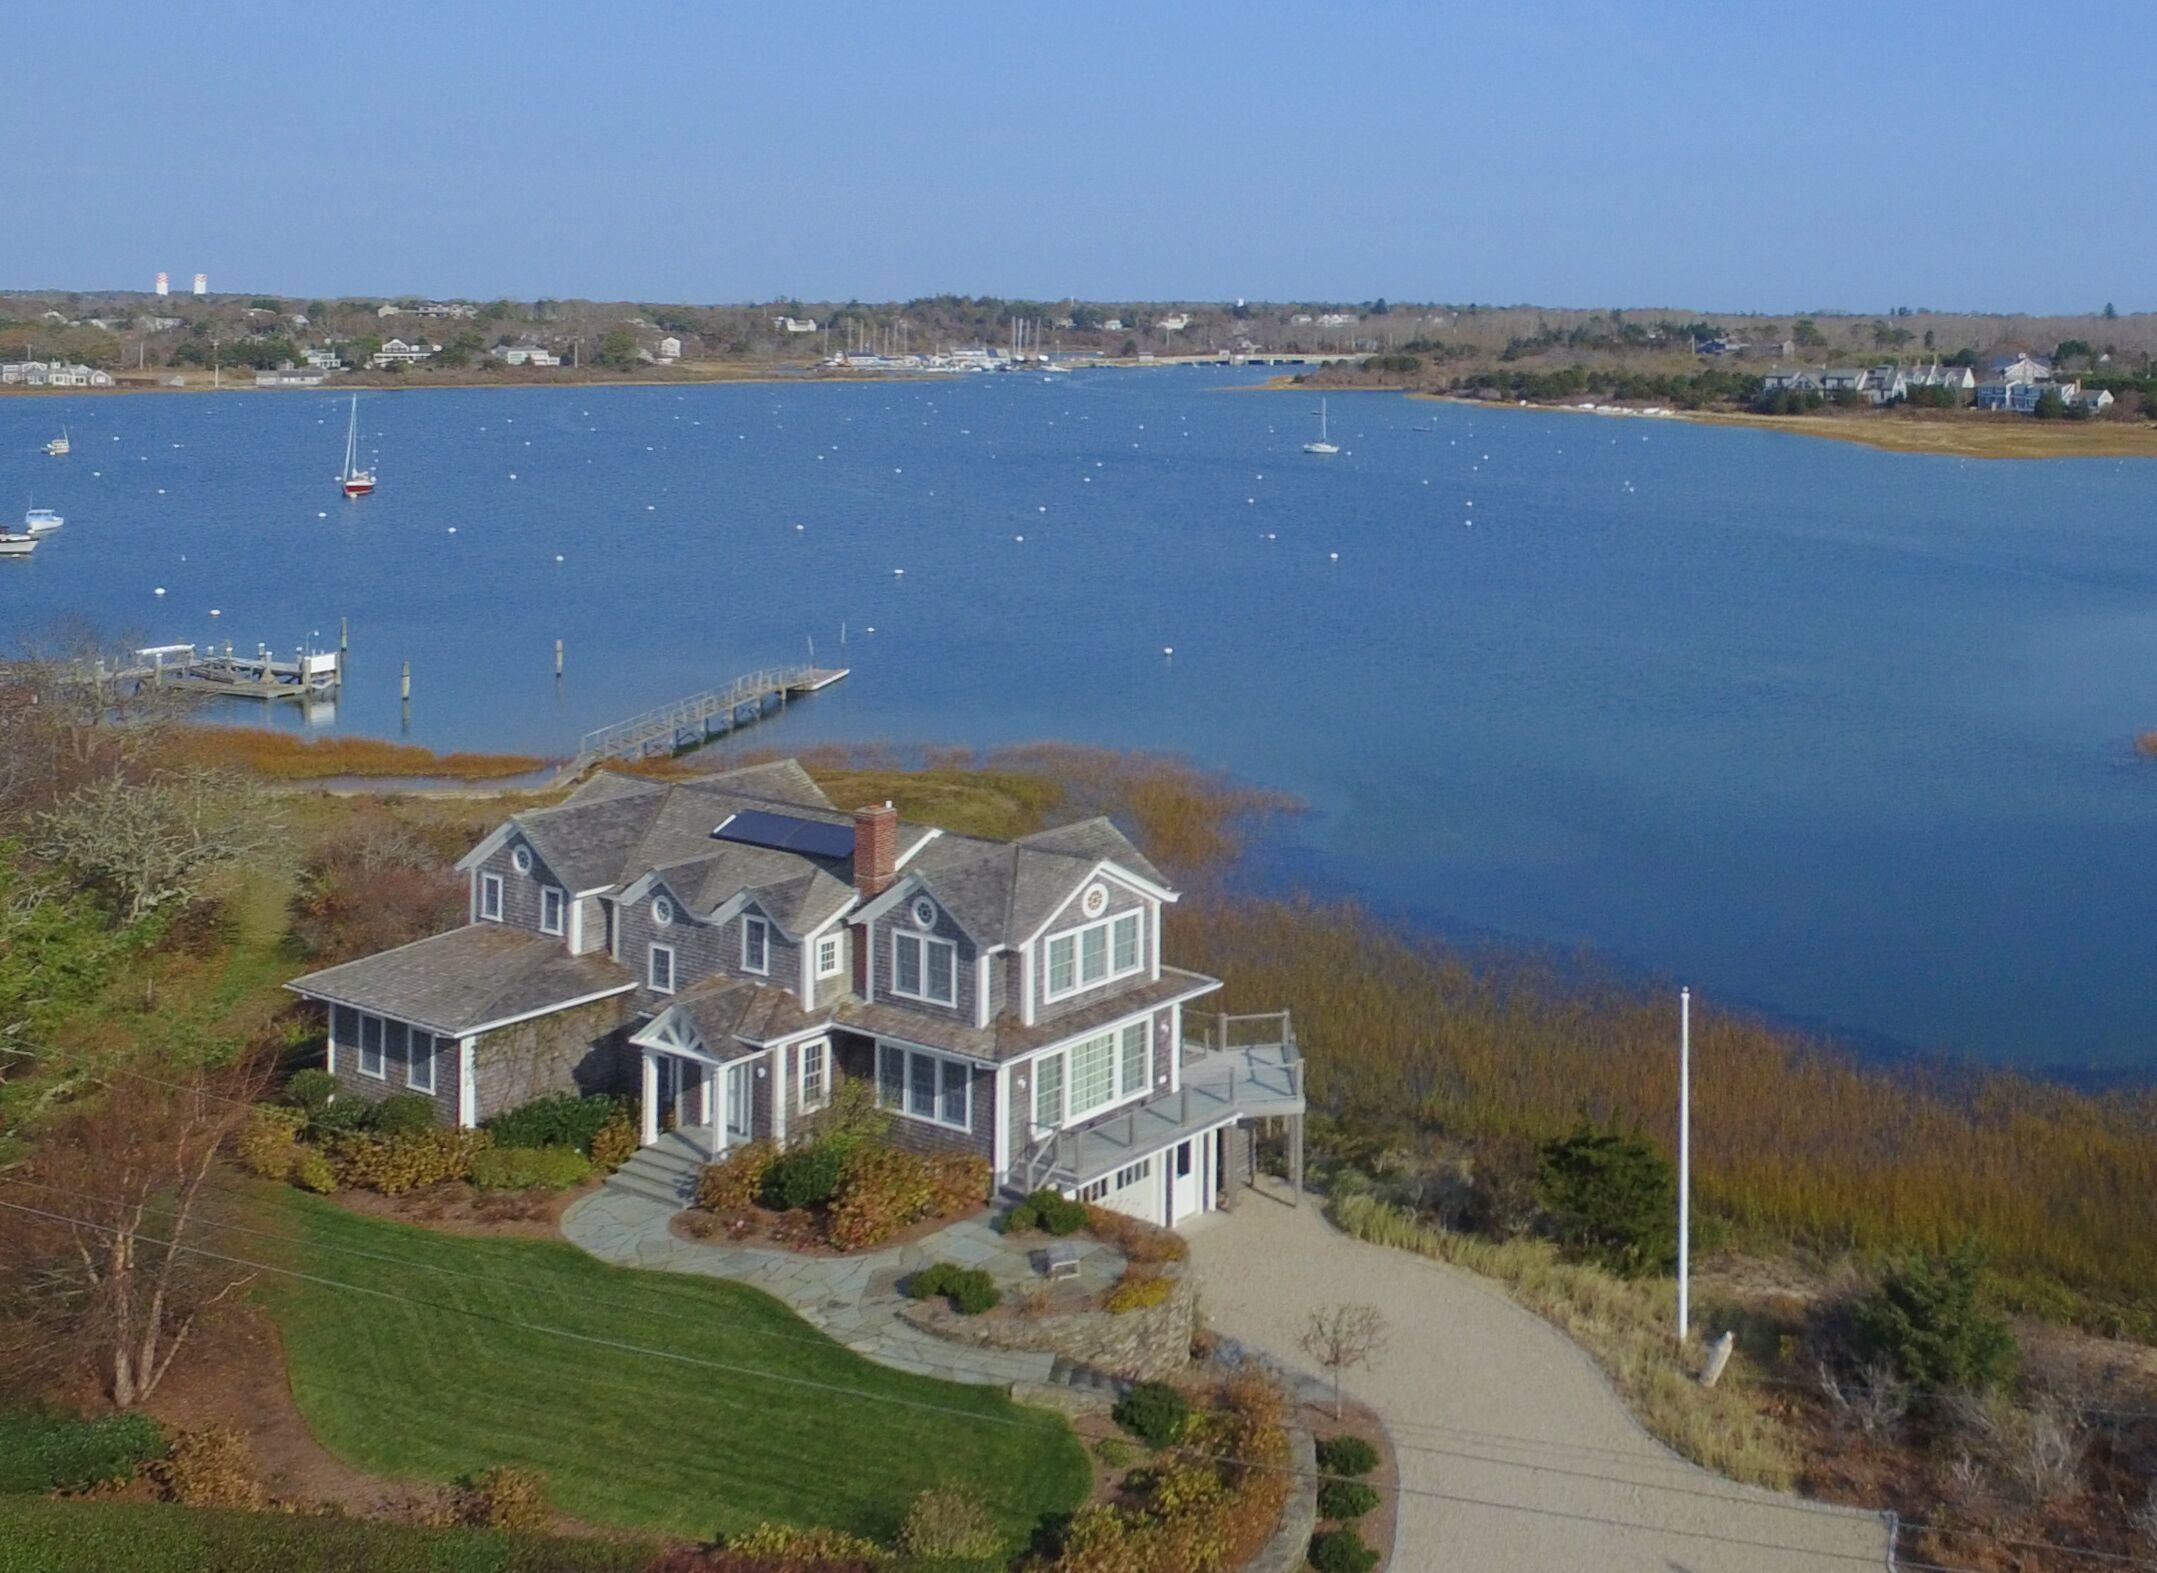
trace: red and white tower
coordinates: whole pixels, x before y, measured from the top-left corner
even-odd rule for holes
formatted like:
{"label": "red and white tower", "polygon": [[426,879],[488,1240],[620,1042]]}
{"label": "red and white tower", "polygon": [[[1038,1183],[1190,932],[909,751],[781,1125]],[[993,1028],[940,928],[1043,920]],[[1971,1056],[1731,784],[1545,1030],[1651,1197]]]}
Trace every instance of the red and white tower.
{"label": "red and white tower", "polygon": [[192,288],[192,295],[199,297],[205,296],[207,292],[207,277],[205,272],[198,272],[193,275]]}
{"label": "red and white tower", "polygon": [[169,279],[166,272],[160,271],[155,276],[155,294],[161,297],[169,295]]}

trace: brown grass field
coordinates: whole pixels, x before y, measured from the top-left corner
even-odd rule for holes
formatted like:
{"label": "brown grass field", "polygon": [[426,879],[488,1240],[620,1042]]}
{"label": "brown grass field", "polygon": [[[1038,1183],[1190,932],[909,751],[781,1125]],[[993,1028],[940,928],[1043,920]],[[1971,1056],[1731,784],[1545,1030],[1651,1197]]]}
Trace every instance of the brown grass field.
{"label": "brown grass field", "polygon": [[442,754],[420,746],[364,737],[336,736],[310,738],[266,728],[190,726],[174,729],[173,745],[189,763],[243,770],[268,781],[322,780],[343,777],[434,777],[463,780],[492,780],[528,774],[547,763],[534,756],[457,752]]}

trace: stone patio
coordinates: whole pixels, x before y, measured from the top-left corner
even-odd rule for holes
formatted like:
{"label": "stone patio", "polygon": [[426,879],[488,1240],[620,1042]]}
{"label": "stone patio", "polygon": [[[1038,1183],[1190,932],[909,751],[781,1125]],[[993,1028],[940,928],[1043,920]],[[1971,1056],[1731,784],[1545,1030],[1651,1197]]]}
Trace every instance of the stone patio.
{"label": "stone patio", "polygon": [[[621,1266],[706,1275],[750,1285],[771,1294],[846,1347],[878,1363],[917,1374],[982,1385],[1050,1382],[1056,1358],[1046,1353],[999,1350],[947,1342],[901,1320],[899,1282],[918,1268],[943,1260],[985,1269],[1007,1293],[1047,1284],[1035,1261],[1041,1244],[1006,1241],[982,1216],[958,1222],[910,1244],[843,1257],[817,1257],[769,1247],[696,1242],[676,1235],[668,1225],[678,1207],[640,1189],[610,1182],[566,1211],[560,1227],[567,1240],[602,1260]],[[1125,1264],[1120,1253],[1097,1241],[1078,1239],[1082,1285],[1099,1290],[1114,1282]]]}

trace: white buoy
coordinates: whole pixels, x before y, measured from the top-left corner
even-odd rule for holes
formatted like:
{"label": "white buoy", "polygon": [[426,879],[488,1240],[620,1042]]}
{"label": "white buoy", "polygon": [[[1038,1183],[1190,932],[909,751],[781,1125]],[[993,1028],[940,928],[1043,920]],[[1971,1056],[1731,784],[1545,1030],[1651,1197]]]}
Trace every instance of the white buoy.
{"label": "white buoy", "polygon": [[326,511],[318,511],[317,515],[318,519],[327,517]]}
{"label": "white buoy", "polygon": [[152,593],[157,597],[162,597],[166,595],[166,589],[162,586],[157,586]]}
{"label": "white buoy", "polygon": [[894,576],[903,577],[905,573],[904,568],[896,568],[893,570]]}
{"label": "white buoy", "polygon": [[1019,534],[1014,537],[1015,542],[1023,543],[1025,539],[1024,534]]}
{"label": "white buoy", "polygon": [[518,479],[518,476],[516,472],[511,472],[508,477],[509,480],[514,481]]}
{"label": "white buoy", "polygon": [[1329,553],[1329,560],[1338,562],[1339,558],[1339,553],[1337,551]]}
{"label": "white buoy", "polygon": [[216,618],[221,616],[221,609],[212,608],[209,613],[209,617]]}
{"label": "white buoy", "polygon": [[1164,656],[1172,657],[1174,653],[1174,646],[1163,646],[1163,652]]}
{"label": "white buoy", "polygon": [[796,523],[794,527],[797,532],[805,532],[805,525],[800,523]]}
{"label": "white buoy", "polygon": [[559,564],[565,561],[563,554],[556,554],[554,557],[554,561]]}
{"label": "white buoy", "polygon": [[447,528],[446,533],[453,534],[457,533],[457,527],[451,526]]}

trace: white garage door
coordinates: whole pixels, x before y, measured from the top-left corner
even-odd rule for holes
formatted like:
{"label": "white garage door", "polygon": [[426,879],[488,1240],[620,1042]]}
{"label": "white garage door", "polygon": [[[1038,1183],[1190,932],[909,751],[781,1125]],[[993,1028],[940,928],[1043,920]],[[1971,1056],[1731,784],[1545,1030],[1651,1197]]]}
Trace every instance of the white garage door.
{"label": "white garage door", "polygon": [[1159,1177],[1155,1159],[1148,1158],[1127,1166],[1115,1173],[1082,1189],[1080,1198],[1112,1210],[1158,1225],[1162,1220],[1162,1204]]}

